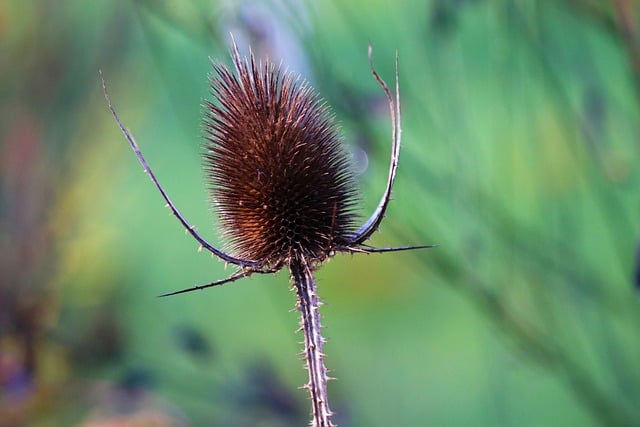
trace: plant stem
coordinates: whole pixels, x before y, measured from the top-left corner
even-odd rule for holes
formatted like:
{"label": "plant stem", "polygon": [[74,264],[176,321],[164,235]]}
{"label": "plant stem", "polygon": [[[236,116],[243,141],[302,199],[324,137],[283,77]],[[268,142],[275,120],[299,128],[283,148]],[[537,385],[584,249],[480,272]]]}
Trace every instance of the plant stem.
{"label": "plant stem", "polygon": [[309,383],[305,386],[309,391],[312,403],[312,427],[327,427],[336,426],[331,421],[332,412],[329,407],[327,389],[327,370],[324,363],[323,345],[325,341],[321,334],[321,325],[319,309],[321,303],[317,295],[315,280],[310,267],[305,260],[292,260],[290,267],[293,282],[296,289],[299,310],[301,314],[301,328],[304,333],[304,348],[305,362],[309,377]]}

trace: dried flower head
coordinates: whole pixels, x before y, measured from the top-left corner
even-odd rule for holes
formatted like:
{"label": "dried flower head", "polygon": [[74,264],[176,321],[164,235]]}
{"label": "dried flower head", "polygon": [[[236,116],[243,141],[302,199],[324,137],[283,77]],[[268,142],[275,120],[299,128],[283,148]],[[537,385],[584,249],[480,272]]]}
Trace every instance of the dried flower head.
{"label": "dried flower head", "polygon": [[242,61],[236,50],[233,58],[237,74],[233,74],[224,65],[214,65],[215,73],[210,79],[214,102],[206,102],[205,125],[206,137],[204,161],[213,200],[219,213],[223,229],[236,257],[257,261],[261,266],[282,267],[297,259],[319,262],[325,259],[335,246],[347,245],[355,230],[356,185],[352,170],[333,117],[314,91],[297,77],[285,72],[268,60],[263,64],[257,64],[253,56]]}
{"label": "dried flower head", "polygon": [[318,298],[313,272],[321,262],[335,252],[385,252],[432,247],[431,245],[382,248],[373,248],[364,244],[378,228],[386,212],[397,168],[401,136],[397,60],[395,98],[373,67],[370,47],[369,56],[373,75],[383,89],[389,104],[392,123],[392,150],[386,189],[374,213],[360,228],[355,227],[357,194],[354,177],[337,128],[327,108],[311,88],[298,77],[283,71],[267,60],[262,66],[252,57],[242,60],[234,42],[232,55],[236,73],[221,65],[215,65],[210,87],[215,100],[205,102],[205,123],[204,163],[213,202],[220,216],[224,235],[231,246],[233,256],[209,244],[186,220],[172,202],[146,161],[132,135],[126,130],[111,103],[104,79],[102,83],[109,109],[144,169],[158,189],[174,215],[201,246],[226,262],[238,266],[238,270],[228,278],[162,295],[168,296],[224,284],[255,273],[266,275],[288,266],[297,296],[305,347],[305,361],[309,376],[308,390],[312,398],[312,426],[333,426],[327,395],[327,371],[325,367]]}

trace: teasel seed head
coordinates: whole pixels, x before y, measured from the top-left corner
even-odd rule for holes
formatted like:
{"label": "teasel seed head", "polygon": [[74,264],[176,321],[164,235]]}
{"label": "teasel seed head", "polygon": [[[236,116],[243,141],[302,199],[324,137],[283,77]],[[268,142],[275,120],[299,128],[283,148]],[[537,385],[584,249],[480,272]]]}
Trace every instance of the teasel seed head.
{"label": "teasel seed head", "polygon": [[225,65],[214,64],[214,72],[210,78],[213,101],[205,101],[205,120],[204,166],[214,207],[219,214],[224,236],[236,257],[257,261],[260,265],[278,268],[288,265],[295,259],[319,262],[325,259],[335,246],[346,244],[355,231],[357,195],[354,173],[333,116],[324,103],[308,84],[268,60],[264,64],[256,62],[252,54],[249,59],[241,59],[234,45],[233,57],[236,73],[231,72]]}

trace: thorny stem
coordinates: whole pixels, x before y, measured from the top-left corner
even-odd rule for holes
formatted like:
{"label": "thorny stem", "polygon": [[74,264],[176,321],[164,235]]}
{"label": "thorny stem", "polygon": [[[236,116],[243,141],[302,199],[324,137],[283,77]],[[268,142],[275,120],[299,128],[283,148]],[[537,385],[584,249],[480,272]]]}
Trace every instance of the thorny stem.
{"label": "thorny stem", "polygon": [[298,310],[301,314],[301,325],[304,335],[304,350],[305,362],[309,377],[309,382],[306,386],[309,391],[312,403],[312,427],[327,427],[336,426],[331,421],[332,412],[329,407],[327,388],[327,370],[324,363],[323,345],[325,341],[321,334],[321,325],[319,309],[321,303],[317,295],[315,281],[310,267],[304,259],[291,261],[290,267],[293,283],[296,289]]}

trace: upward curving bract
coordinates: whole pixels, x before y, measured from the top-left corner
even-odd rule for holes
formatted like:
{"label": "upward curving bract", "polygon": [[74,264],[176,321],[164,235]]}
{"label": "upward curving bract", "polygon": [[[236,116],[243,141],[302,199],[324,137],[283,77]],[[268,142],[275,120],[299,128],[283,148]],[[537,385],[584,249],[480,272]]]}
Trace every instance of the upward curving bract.
{"label": "upward curving bract", "polygon": [[243,259],[258,260],[263,267],[282,267],[301,259],[311,262],[324,260],[334,247],[348,244],[356,229],[354,209],[358,200],[354,175],[337,126],[331,113],[314,91],[296,75],[283,71],[269,60],[259,65],[253,57],[242,59],[235,48],[233,57],[236,73],[217,63],[210,80],[213,101],[205,101],[205,124],[204,164],[214,205],[220,217],[223,233],[235,257]]}

